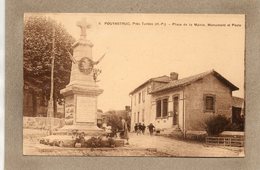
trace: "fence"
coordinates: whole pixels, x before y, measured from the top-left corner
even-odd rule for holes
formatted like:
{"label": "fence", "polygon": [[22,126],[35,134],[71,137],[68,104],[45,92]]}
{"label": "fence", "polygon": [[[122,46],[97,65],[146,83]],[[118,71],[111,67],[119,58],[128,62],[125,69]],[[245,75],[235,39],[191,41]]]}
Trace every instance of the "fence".
{"label": "fence", "polygon": [[23,117],[23,128],[38,129],[49,129],[50,125],[52,125],[52,128],[60,128],[64,126],[65,124],[65,119],[56,118],[42,117]]}
{"label": "fence", "polygon": [[238,147],[243,147],[244,145],[244,137],[206,137],[206,144],[209,145],[219,145],[223,146]]}

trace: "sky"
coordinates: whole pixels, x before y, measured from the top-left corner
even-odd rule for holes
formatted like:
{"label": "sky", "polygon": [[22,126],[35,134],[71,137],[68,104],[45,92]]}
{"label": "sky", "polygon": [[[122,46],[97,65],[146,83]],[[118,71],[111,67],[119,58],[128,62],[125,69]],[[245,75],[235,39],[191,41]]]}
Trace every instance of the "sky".
{"label": "sky", "polygon": [[98,108],[104,111],[111,110],[122,110],[127,105],[131,105],[129,93],[138,86],[150,78],[165,75],[169,75],[171,71],[179,73],[179,79],[197,74],[213,69],[230,81],[240,89],[237,91],[233,92],[233,96],[244,97],[244,60],[245,38],[245,22],[244,15],[189,14],[89,14],[60,13],[58,14],[40,14],[43,15],[48,15],[64,25],[65,29],[77,40],[80,36],[80,28],[75,24],[83,18],[92,26],[87,31],[87,39],[91,41],[94,45],[92,49],[93,57],[95,61],[105,53],[107,54],[97,67],[103,71],[100,75],[98,84],[104,91],[98,98]]}

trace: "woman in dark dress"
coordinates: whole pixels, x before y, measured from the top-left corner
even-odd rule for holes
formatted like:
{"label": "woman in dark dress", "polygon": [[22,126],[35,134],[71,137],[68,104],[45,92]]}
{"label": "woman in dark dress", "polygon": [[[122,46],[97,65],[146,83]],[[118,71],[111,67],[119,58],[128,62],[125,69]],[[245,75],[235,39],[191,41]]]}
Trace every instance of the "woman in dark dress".
{"label": "woman in dark dress", "polygon": [[151,136],[152,134],[153,136],[153,130],[154,132],[155,126],[151,123],[147,126],[148,128]]}
{"label": "woman in dark dress", "polygon": [[120,134],[120,136],[122,139],[126,139],[127,140],[126,145],[130,144],[129,143],[128,141],[129,139],[129,135],[128,131],[127,122],[125,120],[125,118],[124,120],[121,116],[120,119],[122,123],[122,130]]}

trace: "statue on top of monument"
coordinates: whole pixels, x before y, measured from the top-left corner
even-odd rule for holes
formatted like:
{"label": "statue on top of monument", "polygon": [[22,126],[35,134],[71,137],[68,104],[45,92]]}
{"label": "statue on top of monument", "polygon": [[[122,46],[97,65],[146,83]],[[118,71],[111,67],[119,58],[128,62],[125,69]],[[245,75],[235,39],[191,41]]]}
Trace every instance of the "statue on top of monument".
{"label": "statue on top of monument", "polygon": [[79,35],[85,38],[86,36],[86,30],[92,27],[91,26],[91,25],[87,23],[85,18],[81,19],[83,20],[77,22],[77,27],[78,25],[81,29],[81,34]]}

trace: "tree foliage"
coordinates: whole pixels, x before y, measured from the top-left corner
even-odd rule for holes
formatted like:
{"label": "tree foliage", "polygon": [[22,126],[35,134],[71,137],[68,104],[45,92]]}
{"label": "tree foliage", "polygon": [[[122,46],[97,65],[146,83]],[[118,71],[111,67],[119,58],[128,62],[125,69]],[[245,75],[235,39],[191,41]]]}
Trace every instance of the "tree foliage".
{"label": "tree foliage", "polygon": [[126,124],[127,122],[128,129],[130,129],[131,121],[131,119],[129,115],[128,117],[127,111],[117,111],[111,110],[107,112],[106,111],[107,117],[107,125],[111,126],[113,130],[114,129],[119,130],[123,129],[121,120],[120,119],[121,116],[124,120],[125,118]]}
{"label": "tree foliage", "polygon": [[116,113],[116,111],[109,111],[107,114],[108,121],[107,124],[108,125],[112,127],[112,129],[116,129],[118,130],[122,129],[122,124],[119,117]]}
{"label": "tree foliage", "polygon": [[229,119],[222,115],[216,115],[218,116],[213,116],[206,120],[206,130],[208,134],[208,135],[213,136],[218,135],[225,130],[225,129],[229,123]]}
{"label": "tree foliage", "polygon": [[[73,38],[65,29],[62,25],[58,23],[54,20],[43,16],[30,16],[24,18],[24,26],[23,51],[24,49],[23,57],[24,65],[23,69],[24,73],[24,82],[27,82],[28,86],[39,93],[38,95],[42,96],[45,100],[49,100],[50,96],[51,82],[51,58],[52,54],[55,56],[54,69],[54,100],[58,102],[62,101],[63,97],[60,93],[60,90],[64,88],[69,83],[71,66],[71,61],[67,52],[67,50],[72,51],[72,44],[75,40]],[[55,30],[54,38],[55,42],[54,54],[52,53],[52,49],[53,29]]]}

